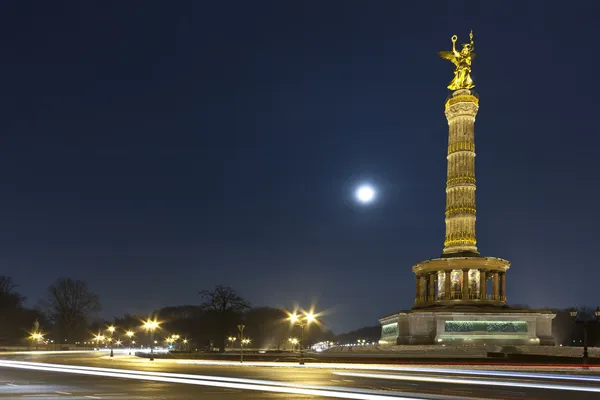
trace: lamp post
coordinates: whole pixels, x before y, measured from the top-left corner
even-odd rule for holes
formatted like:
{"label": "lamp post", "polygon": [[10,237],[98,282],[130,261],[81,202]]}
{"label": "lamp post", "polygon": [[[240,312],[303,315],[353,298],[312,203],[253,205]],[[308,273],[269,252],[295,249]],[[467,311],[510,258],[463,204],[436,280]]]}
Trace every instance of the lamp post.
{"label": "lamp post", "polygon": [[243,333],[245,326],[246,325],[241,324],[237,326],[238,328],[240,339],[240,363],[243,363],[243,350],[244,340]]}
{"label": "lamp post", "polygon": [[146,330],[148,332],[149,330],[151,337],[151,352],[150,361],[154,361],[153,353],[155,341],[154,340],[154,333],[155,329],[159,327],[159,323],[155,320],[149,320],[145,321],[143,326]]}
{"label": "lamp post", "polygon": [[103,335],[97,334],[99,335],[95,335],[94,339],[96,340],[96,346],[100,351],[99,343],[104,341],[105,337]]}
{"label": "lamp post", "polygon": [[129,339],[130,344],[129,351],[129,355],[131,355],[131,348],[133,344],[133,340],[132,339],[134,335],[134,332],[130,330],[126,332],[126,335]]}
{"label": "lamp post", "polygon": [[183,342],[185,351],[188,351],[188,341],[187,339],[183,339]]}
{"label": "lamp post", "polygon": [[113,343],[112,338],[114,333],[116,329],[115,327],[111,325],[107,329],[110,333],[110,339],[109,337],[110,347],[110,357],[112,357],[114,356],[113,349]]}
{"label": "lamp post", "polygon": [[587,319],[577,318],[577,314],[578,314],[577,310],[570,311],[570,315],[573,319],[576,324],[583,324],[583,344],[584,346],[582,364],[586,369],[589,361],[588,350],[588,328],[590,324],[600,322],[600,307],[597,307],[595,311],[594,310],[595,319]]}
{"label": "lamp post", "polygon": [[290,338],[287,340],[291,343],[292,347],[292,352],[294,352],[297,344],[299,343],[297,342],[299,342],[297,338]]}
{"label": "lamp post", "polygon": [[300,356],[299,365],[304,365],[304,328],[308,325],[316,320],[315,315],[311,312],[307,313],[302,314],[304,315],[299,315],[295,313],[291,314],[289,318],[290,322],[294,325],[301,327],[300,344],[299,342],[300,348]]}
{"label": "lamp post", "polygon": [[31,334],[30,337],[32,344],[33,347],[35,342],[35,350],[37,350],[37,344],[43,339],[43,335],[40,333],[36,331]]}
{"label": "lamp post", "polygon": [[236,337],[232,336],[230,336],[230,338],[229,336],[227,340],[231,343],[229,345],[232,350],[234,346],[234,344],[235,340],[236,342]]}
{"label": "lamp post", "polygon": [[173,350],[177,351],[177,343],[180,337],[180,335],[176,334],[172,334],[170,337],[170,344],[173,345]]}

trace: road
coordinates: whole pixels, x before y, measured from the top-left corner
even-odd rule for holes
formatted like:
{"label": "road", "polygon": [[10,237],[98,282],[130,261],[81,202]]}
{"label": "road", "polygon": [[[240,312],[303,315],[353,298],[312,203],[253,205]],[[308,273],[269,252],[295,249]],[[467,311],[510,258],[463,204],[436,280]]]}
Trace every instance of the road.
{"label": "road", "polygon": [[600,399],[600,376],[587,373],[540,374],[523,372],[504,372],[500,376],[491,371],[437,367],[401,367],[385,366],[308,364],[304,367],[283,363],[270,366],[229,363],[183,363],[165,360],[150,361],[118,353],[113,359],[101,352],[38,354],[0,354],[0,399],[158,399],[287,399],[342,398],[378,400],[391,399],[554,399]]}

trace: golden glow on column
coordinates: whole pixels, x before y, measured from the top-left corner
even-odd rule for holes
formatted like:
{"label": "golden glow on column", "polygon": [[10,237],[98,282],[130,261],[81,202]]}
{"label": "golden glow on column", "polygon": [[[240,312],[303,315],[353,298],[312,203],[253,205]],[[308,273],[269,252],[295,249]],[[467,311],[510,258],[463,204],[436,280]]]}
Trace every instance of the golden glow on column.
{"label": "golden glow on column", "polygon": [[478,253],[475,229],[476,213],[475,192],[476,188],[475,183],[474,123],[478,108],[479,100],[468,90],[458,90],[452,94],[452,101],[447,101],[445,112],[449,126],[449,136],[448,140],[446,204],[446,233],[444,243],[444,254],[464,252]]}

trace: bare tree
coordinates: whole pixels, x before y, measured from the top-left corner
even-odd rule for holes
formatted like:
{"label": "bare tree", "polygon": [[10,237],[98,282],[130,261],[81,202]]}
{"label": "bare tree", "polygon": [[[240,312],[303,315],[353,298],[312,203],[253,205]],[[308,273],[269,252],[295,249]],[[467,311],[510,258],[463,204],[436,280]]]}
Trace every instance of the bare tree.
{"label": "bare tree", "polygon": [[86,283],[82,281],[68,278],[61,278],[48,288],[48,297],[42,303],[50,320],[54,322],[62,338],[69,340],[70,336],[86,325],[86,320],[89,316],[101,309],[100,303],[98,295],[90,291]]}
{"label": "bare tree", "polygon": [[218,285],[212,290],[204,290],[199,293],[203,301],[200,306],[206,310],[210,310],[220,312],[229,312],[227,311],[243,312],[250,308],[250,303],[241,297],[230,287],[222,285]]}
{"label": "bare tree", "polygon": [[199,293],[202,299],[201,308],[212,316],[217,329],[216,335],[219,345],[219,352],[225,352],[225,342],[228,332],[235,328],[235,324],[241,319],[241,314],[250,308],[250,303],[241,297],[230,287],[222,285],[218,285],[212,290],[204,290]]}
{"label": "bare tree", "polygon": [[0,308],[12,308],[10,309],[21,307],[25,299],[26,298],[14,290],[18,287],[11,277],[3,275],[0,275]]}

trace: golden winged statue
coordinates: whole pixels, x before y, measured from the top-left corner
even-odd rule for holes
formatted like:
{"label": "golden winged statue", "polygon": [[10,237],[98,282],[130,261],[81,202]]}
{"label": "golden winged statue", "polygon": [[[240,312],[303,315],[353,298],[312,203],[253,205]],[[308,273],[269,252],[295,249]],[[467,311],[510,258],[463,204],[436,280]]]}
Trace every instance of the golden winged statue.
{"label": "golden winged statue", "polygon": [[453,79],[448,86],[448,89],[452,90],[465,89],[470,89],[475,86],[471,77],[471,65],[472,61],[475,57],[474,48],[473,33],[471,30],[470,35],[470,43],[462,44],[463,49],[457,52],[456,47],[457,36],[453,35],[451,39],[452,41],[452,51],[441,51],[437,54],[442,58],[449,60],[456,66]]}

